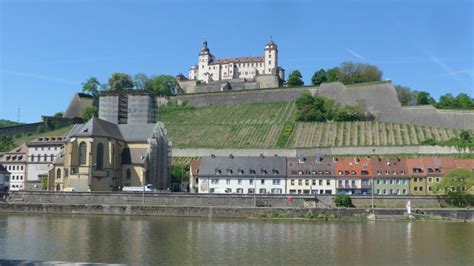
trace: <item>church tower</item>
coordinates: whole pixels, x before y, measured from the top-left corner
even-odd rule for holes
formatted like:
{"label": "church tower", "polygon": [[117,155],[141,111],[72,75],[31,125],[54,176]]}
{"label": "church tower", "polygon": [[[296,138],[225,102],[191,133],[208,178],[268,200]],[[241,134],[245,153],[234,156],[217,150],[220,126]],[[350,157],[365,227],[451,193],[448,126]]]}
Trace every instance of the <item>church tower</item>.
{"label": "church tower", "polygon": [[274,43],[272,39],[270,37],[270,41],[265,45],[264,54],[264,66],[265,66],[264,70],[264,74],[271,74],[275,72],[278,66],[278,46]]}
{"label": "church tower", "polygon": [[198,74],[198,80],[203,80],[205,79],[205,75],[208,71],[209,69],[209,65],[213,58],[212,54],[211,54],[206,41],[205,40],[199,54]]}

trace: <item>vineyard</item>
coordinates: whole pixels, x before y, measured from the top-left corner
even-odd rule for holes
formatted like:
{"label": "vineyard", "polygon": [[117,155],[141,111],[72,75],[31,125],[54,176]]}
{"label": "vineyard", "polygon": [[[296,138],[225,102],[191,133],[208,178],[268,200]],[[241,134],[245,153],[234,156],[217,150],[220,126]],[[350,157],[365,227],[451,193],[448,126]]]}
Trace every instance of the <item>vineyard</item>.
{"label": "vineyard", "polygon": [[336,122],[332,123],[296,122],[296,108],[294,102],[282,102],[278,103],[266,103],[214,106],[183,110],[179,110],[159,113],[159,120],[164,123],[174,147],[181,148],[294,148],[350,146],[380,146],[418,145],[426,139],[432,139],[440,141],[446,140],[459,135],[460,130],[434,128],[423,126],[406,125],[375,121],[365,122]]}

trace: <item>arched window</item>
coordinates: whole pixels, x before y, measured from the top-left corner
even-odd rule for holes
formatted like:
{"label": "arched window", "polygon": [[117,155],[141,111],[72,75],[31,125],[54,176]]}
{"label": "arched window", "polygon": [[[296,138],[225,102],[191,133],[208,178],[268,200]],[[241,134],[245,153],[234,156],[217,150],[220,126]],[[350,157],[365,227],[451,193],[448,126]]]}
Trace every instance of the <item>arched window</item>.
{"label": "arched window", "polygon": [[127,167],[126,174],[126,179],[129,180],[131,179],[131,170],[128,168]]}
{"label": "arched window", "polygon": [[79,146],[79,164],[84,165],[82,164],[86,164],[86,144],[85,142],[81,142]]}
{"label": "arched window", "polygon": [[51,161],[52,163],[54,160],[54,155],[52,154],[50,155]]}
{"label": "arched window", "polygon": [[59,179],[61,178],[61,171],[62,170],[58,169],[57,170],[56,178]]}
{"label": "arched window", "polygon": [[102,143],[100,143],[97,145],[96,162],[96,169],[100,169],[99,170],[103,168],[103,163],[104,151],[104,147]]}

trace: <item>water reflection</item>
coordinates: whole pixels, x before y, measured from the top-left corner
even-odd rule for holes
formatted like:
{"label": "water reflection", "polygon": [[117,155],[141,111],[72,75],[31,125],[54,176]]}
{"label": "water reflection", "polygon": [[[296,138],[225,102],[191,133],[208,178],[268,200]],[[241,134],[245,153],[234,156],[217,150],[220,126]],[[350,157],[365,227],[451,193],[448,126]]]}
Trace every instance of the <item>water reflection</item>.
{"label": "water reflection", "polygon": [[369,264],[429,264],[436,265],[471,264],[474,260],[474,224],[446,222],[330,222],[274,220],[185,218],[101,216],[0,215],[0,258],[121,263],[128,263],[140,265],[157,263],[186,265],[195,264],[336,264],[348,265]]}

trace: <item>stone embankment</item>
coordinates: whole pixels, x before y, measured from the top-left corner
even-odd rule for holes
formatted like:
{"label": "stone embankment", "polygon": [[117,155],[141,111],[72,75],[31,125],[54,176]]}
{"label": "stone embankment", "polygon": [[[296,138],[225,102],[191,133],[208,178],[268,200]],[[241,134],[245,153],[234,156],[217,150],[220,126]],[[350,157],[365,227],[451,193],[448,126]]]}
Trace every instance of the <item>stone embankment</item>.
{"label": "stone embankment", "polygon": [[165,216],[214,217],[239,218],[288,218],[331,219],[366,219],[391,218],[398,219],[406,217],[404,205],[410,199],[415,216],[442,219],[450,219],[474,221],[474,210],[441,208],[445,206],[444,197],[436,196],[377,196],[372,199],[376,208],[371,209],[372,197],[368,196],[352,196],[353,205],[358,208],[335,208],[333,195],[315,197],[305,196],[271,195],[201,195],[182,193],[109,193],[105,192],[83,193],[37,192],[12,192],[8,200],[0,204],[0,213],[37,213],[101,215],[142,215]]}

